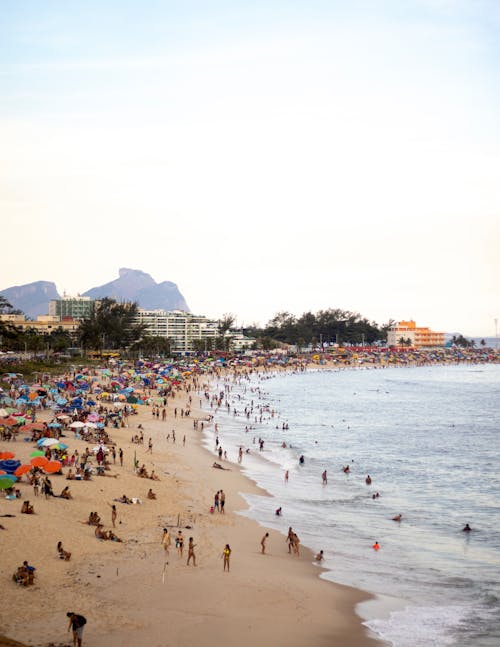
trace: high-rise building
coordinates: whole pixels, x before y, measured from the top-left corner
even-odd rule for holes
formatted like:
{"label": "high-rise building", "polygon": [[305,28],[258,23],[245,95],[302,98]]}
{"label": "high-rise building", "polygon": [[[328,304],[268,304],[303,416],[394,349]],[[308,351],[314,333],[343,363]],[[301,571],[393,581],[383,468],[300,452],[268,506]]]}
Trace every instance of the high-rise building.
{"label": "high-rise building", "polygon": [[145,335],[164,337],[169,339],[172,344],[172,349],[176,352],[182,353],[197,350],[195,342],[199,340],[207,341],[207,347],[211,348],[207,340],[214,340],[218,335],[218,322],[210,320],[203,316],[198,316],[181,311],[147,310],[139,308],[135,323],[145,325]]}
{"label": "high-rise building", "polygon": [[62,298],[49,301],[49,316],[57,316],[62,319],[67,317],[78,320],[84,319],[90,317],[94,309],[95,301],[89,297],[81,296],[68,296],[64,295]]}

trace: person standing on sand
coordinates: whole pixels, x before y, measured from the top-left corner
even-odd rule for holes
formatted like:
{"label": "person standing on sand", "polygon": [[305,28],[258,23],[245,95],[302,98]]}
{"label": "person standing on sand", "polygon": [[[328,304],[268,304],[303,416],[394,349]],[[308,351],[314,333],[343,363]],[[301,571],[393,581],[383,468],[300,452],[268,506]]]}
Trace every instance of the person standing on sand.
{"label": "person standing on sand", "polygon": [[112,503],[111,508],[112,508],[111,517],[113,528],[115,528],[116,527],[117,513],[116,505]]}
{"label": "person standing on sand", "polygon": [[223,490],[220,490],[219,500],[220,504],[220,512],[223,514],[225,514],[225,494]]}
{"label": "person standing on sand", "polygon": [[82,647],[82,636],[84,627],[86,623],[86,618],[71,611],[72,612],[67,612],[67,616],[69,619],[68,633],[72,628],[73,632],[73,646],[76,647]]}
{"label": "person standing on sand", "polygon": [[163,530],[163,534],[161,542],[163,544],[165,553],[168,555],[169,553],[169,548],[171,544],[171,540],[170,535],[168,528],[164,528]]}
{"label": "person standing on sand", "polygon": [[179,530],[176,539],[176,545],[179,557],[181,557],[182,559],[183,553],[184,538],[182,532],[182,531]]}
{"label": "person standing on sand", "polygon": [[261,543],[261,554],[265,554],[266,546],[266,541],[269,536],[269,534],[267,531],[263,537],[262,536]]}
{"label": "person standing on sand", "polygon": [[193,565],[196,566],[196,557],[194,551],[194,547],[196,546],[193,542],[193,537],[189,537],[188,544],[188,553],[187,564],[188,566],[192,557],[193,561]]}
{"label": "person standing on sand", "polygon": [[121,447],[119,450],[119,458],[121,467],[123,467],[123,451]]}
{"label": "person standing on sand", "polygon": [[292,527],[289,527],[287,536],[285,540],[288,544],[288,551],[290,555],[292,551],[293,541],[293,537],[294,533],[293,532]]}
{"label": "person standing on sand", "polygon": [[230,567],[230,560],[231,550],[229,544],[226,544],[224,549],[223,552],[223,570],[226,571],[226,567],[227,565],[227,570],[229,573]]}

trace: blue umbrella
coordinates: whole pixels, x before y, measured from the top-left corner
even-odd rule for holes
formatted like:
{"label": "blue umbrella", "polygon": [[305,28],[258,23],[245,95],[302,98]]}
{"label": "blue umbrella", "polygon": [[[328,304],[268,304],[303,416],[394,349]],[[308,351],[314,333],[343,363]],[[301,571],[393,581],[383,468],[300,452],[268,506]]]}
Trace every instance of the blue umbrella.
{"label": "blue umbrella", "polygon": [[[0,461],[0,469],[8,473],[8,474],[12,474],[21,464],[21,462],[17,460],[11,459],[8,459]],[[4,476],[6,475],[1,475]]]}
{"label": "blue umbrella", "polygon": [[48,424],[48,427],[53,428],[60,428],[62,425],[60,423],[54,422],[52,422]]}

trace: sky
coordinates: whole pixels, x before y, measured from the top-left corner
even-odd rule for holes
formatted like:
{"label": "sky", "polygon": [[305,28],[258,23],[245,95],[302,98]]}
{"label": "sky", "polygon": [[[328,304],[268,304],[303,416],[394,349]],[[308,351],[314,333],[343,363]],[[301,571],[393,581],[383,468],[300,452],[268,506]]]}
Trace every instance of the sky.
{"label": "sky", "polygon": [[239,324],[266,323],[279,311],[301,314],[335,307],[353,311],[378,323],[411,318],[435,330],[481,336],[495,335],[494,318],[500,316],[500,5],[496,0],[294,0],[211,1],[125,0],[0,0],[0,290],[38,280],[54,281],[60,293],[77,294],[117,278],[119,267],[142,269],[158,281],[176,282],[192,312],[217,318],[231,312]]}

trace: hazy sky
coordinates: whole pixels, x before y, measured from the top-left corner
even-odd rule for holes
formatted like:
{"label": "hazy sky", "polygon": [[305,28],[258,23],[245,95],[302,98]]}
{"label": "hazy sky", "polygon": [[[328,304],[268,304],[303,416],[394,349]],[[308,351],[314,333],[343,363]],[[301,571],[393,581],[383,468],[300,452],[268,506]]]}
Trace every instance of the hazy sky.
{"label": "hazy sky", "polygon": [[380,323],[410,317],[435,329],[482,336],[494,334],[493,318],[500,315],[500,3],[495,0],[264,0],[215,2],[152,0],[0,0],[0,289],[41,279],[55,282],[60,292],[76,293],[117,278],[119,267],[136,268],[177,284],[194,313],[215,316],[234,312],[239,323],[266,322],[281,309],[297,314],[336,306],[357,312]]}

